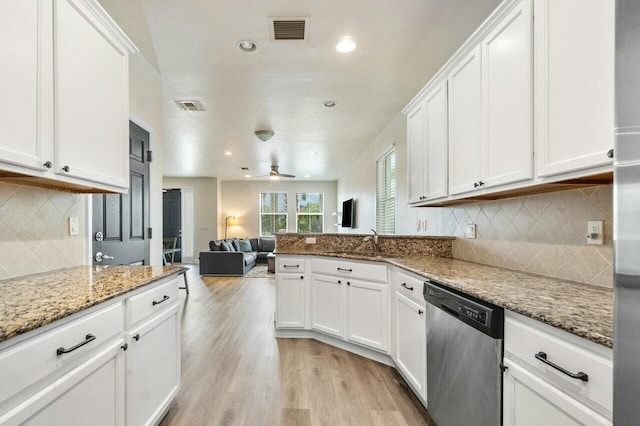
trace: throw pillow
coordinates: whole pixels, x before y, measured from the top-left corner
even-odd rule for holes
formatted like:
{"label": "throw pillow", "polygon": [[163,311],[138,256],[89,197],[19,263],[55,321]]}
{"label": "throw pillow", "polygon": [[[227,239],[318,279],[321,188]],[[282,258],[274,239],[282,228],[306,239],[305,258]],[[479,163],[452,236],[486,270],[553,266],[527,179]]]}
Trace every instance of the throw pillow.
{"label": "throw pillow", "polygon": [[242,251],[240,245],[240,241],[237,239],[232,239],[231,242],[233,246],[237,252]]}
{"label": "throw pillow", "polygon": [[231,240],[227,239],[228,240],[224,240],[228,247],[230,252],[234,252],[236,251],[235,247],[232,242]]}
{"label": "throw pillow", "polygon": [[232,251],[230,245],[225,241],[221,241],[221,251],[225,251],[228,252]]}
{"label": "throw pillow", "polygon": [[251,251],[257,252],[259,247],[258,246],[258,238],[252,238],[248,241],[250,241],[252,249]]}
{"label": "throw pillow", "polygon": [[240,247],[240,251],[245,252],[249,252],[253,251],[252,249],[251,242],[248,240],[241,240],[239,241]]}
{"label": "throw pillow", "polygon": [[209,246],[211,251],[222,251],[222,243],[220,240],[216,240],[214,241],[210,241]]}
{"label": "throw pillow", "polygon": [[275,239],[273,238],[260,238],[259,243],[259,251],[262,252],[273,252],[275,248]]}

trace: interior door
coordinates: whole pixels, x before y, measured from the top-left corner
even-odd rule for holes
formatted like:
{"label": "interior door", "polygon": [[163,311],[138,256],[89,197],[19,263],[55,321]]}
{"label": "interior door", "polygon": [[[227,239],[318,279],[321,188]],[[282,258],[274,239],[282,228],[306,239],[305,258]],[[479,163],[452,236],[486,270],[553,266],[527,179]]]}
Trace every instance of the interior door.
{"label": "interior door", "polygon": [[163,235],[164,239],[172,238],[176,238],[176,248],[181,250],[174,253],[174,262],[181,262],[182,235],[181,231],[182,227],[181,218],[181,189],[170,189],[163,191]]}
{"label": "interior door", "polygon": [[[93,196],[93,245],[94,263],[104,265],[150,265],[149,196],[149,133],[130,121],[129,130],[130,149],[129,190],[127,194],[98,194]],[[98,261],[98,252],[103,255],[102,260]]]}

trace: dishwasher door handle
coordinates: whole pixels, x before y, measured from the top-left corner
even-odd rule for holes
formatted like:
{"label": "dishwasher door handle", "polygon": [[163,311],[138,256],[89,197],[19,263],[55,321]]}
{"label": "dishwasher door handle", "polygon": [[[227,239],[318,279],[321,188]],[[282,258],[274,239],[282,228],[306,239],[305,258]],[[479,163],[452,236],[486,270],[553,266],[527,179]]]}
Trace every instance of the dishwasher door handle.
{"label": "dishwasher door handle", "polygon": [[574,379],[578,379],[588,383],[588,375],[583,372],[573,373],[556,364],[552,362],[547,359],[547,354],[541,351],[535,354],[535,358],[547,365],[553,368]]}

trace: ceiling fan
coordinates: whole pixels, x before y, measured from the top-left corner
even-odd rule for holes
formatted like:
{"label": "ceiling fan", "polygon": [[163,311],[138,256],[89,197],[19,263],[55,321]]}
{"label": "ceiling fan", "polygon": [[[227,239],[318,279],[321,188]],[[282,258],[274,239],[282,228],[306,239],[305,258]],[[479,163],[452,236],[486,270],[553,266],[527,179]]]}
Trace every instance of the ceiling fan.
{"label": "ceiling fan", "polygon": [[274,164],[275,165],[271,165],[271,170],[268,175],[258,176],[261,177],[267,177],[267,176],[273,179],[277,179],[281,177],[286,178],[295,178],[295,175],[288,174],[282,173],[279,172],[279,166]]}

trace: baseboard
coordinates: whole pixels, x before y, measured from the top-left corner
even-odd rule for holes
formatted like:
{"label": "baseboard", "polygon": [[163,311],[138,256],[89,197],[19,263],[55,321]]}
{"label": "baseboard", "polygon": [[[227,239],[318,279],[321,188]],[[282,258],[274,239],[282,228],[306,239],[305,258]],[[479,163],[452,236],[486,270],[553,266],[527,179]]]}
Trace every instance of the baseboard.
{"label": "baseboard", "polygon": [[308,338],[316,340],[372,360],[395,368],[395,364],[389,355],[382,353],[378,351],[345,341],[314,330],[310,330],[280,329],[276,329],[276,338]]}

